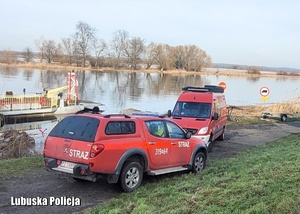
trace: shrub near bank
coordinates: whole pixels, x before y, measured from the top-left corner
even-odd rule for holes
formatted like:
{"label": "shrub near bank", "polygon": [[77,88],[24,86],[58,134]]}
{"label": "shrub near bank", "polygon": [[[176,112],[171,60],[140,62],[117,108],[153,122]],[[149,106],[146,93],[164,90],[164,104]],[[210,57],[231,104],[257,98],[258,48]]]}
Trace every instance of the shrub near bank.
{"label": "shrub near bank", "polygon": [[117,198],[101,204],[94,208],[86,210],[86,213],[197,213],[299,213],[300,207],[300,144],[299,140],[300,134],[286,137],[263,146],[256,147],[236,156],[212,162],[202,174],[186,174],[169,176],[156,180],[155,179],[150,181],[135,192],[128,194],[123,194]]}

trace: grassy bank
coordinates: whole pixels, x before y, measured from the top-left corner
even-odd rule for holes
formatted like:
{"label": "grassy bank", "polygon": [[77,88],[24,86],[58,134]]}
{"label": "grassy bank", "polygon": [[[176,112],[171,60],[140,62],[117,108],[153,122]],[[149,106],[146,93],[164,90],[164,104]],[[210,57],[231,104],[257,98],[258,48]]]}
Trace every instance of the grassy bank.
{"label": "grassy bank", "polygon": [[132,70],[124,68],[120,69],[116,69],[111,67],[103,67],[99,68],[89,67],[79,67],[66,64],[64,65],[61,64],[33,62],[20,62],[18,63],[14,63],[8,64],[4,63],[0,63],[0,67],[17,67],[24,68],[29,70],[34,69],[41,69],[64,70],[82,70],[99,71],[99,72],[103,71],[107,72],[108,71],[133,72],[158,73],[166,74],[183,75],[201,75],[230,76],[249,77],[256,78],[260,77],[281,78],[300,78],[299,73],[295,72],[285,72],[273,71],[253,73],[249,73],[247,69],[243,70],[227,68],[204,68],[201,72],[187,71],[178,69],[172,70],[163,71],[158,69],[146,69]]}
{"label": "grassy bank", "polygon": [[14,159],[0,160],[0,179],[4,178],[8,178],[11,176],[21,176],[25,173],[29,172],[29,171],[40,167],[44,167],[44,164],[42,155],[35,155],[37,156],[25,157]]}
{"label": "grassy bank", "polygon": [[299,213],[300,207],[300,144],[299,140],[300,134],[289,136],[266,145],[254,148],[237,156],[216,161],[210,164],[202,174],[190,174],[176,175],[163,178],[158,182],[154,179],[149,182],[145,183],[135,192],[128,194],[121,194],[119,197],[88,210],[84,213],[279,213]]}

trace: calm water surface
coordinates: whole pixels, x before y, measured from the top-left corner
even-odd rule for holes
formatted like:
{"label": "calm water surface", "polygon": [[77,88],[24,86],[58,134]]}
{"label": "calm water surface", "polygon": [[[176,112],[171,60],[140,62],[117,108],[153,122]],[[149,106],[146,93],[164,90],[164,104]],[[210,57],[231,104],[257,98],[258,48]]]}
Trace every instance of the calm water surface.
{"label": "calm water surface", "polygon": [[[227,86],[225,93],[228,105],[251,105],[259,103],[271,103],[285,101],[299,98],[300,94],[299,87],[300,79],[286,78],[255,78],[237,77],[206,75],[179,75],[152,73],[134,72],[104,72],[76,71],[78,77],[79,89],[79,99],[83,100],[103,103],[106,107],[106,113],[117,113],[126,108],[133,108],[148,111],[153,111],[161,113],[165,113],[168,109],[172,109],[183,86],[203,86],[207,84],[217,84],[222,81],[226,82]],[[20,68],[0,68],[0,92],[2,95],[6,91],[12,91],[15,93],[22,93],[25,87],[27,93],[31,93],[42,92],[45,87],[50,89],[66,85],[66,75],[68,71],[64,71],[42,70],[38,69],[28,70]],[[269,101],[263,101],[259,91],[262,86],[267,86],[270,90]]]}
{"label": "calm water surface", "polygon": [[[227,86],[225,93],[228,105],[253,105],[258,103],[263,104],[299,99],[300,95],[299,87],[300,79],[286,78],[255,78],[237,77],[206,75],[177,75],[154,73],[132,72],[104,72],[76,71],[78,79],[80,100],[91,101],[104,104],[106,109],[104,113],[118,113],[124,109],[130,108],[161,113],[166,113],[167,109],[172,109],[183,86],[203,86],[207,84],[217,84],[222,81],[226,82]],[[0,67],[0,94],[4,94],[7,91],[13,91],[15,94],[22,93],[24,88],[26,93],[36,93],[43,92],[44,88],[52,89],[66,85],[66,76],[69,71],[64,70],[60,71],[34,69],[30,70],[19,68],[4,68]],[[54,126],[61,118],[55,120],[38,122],[34,123],[24,123],[19,129],[19,124],[13,124],[9,126],[3,126],[2,131],[10,128],[26,130],[28,133],[35,138],[37,151],[41,152],[43,148],[43,144],[46,137]],[[268,87],[270,91],[269,100],[263,102],[259,91],[262,86]]]}

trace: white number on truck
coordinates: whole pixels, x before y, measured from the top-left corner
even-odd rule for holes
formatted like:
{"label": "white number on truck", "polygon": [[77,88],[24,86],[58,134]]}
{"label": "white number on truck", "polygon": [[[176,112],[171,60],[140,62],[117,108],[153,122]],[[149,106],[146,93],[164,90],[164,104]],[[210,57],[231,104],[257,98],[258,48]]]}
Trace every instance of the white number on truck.
{"label": "white number on truck", "polygon": [[163,155],[168,154],[168,148],[157,148],[155,151],[155,155]]}

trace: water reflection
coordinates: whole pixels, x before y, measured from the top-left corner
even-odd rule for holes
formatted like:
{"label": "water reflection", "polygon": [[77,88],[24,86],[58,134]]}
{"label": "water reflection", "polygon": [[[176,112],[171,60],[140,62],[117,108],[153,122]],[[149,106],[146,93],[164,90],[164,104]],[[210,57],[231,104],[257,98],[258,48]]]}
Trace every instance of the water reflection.
{"label": "water reflection", "polygon": [[[295,97],[299,97],[299,92],[298,87],[299,83],[299,79],[293,78],[268,78],[262,77],[258,78],[242,77],[235,77],[216,75],[188,75],[138,72],[88,71],[74,71],[77,73],[79,89],[79,100],[91,101],[105,104],[107,108],[107,113],[117,113],[126,108],[134,108],[146,111],[154,111],[163,113],[172,108],[175,103],[178,96],[181,92],[182,87],[187,86],[202,86],[212,84],[217,84],[222,81],[226,82],[227,86],[225,93],[228,105],[250,105],[258,103],[263,103],[259,91],[262,86],[267,86],[271,91],[268,102],[274,103],[287,100]],[[27,92],[42,92],[44,88],[52,89],[66,85],[67,70],[31,69],[27,69],[7,67],[0,68],[1,94],[5,93],[5,91],[12,91],[21,93],[25,87]]]}
{"label": "water reflection", "polygon": [[[293,78],[264,78],[235,77],[216,75],[188,75],[138,72],[84,71],[76,71],[79,88],[79,99],[82,100],[102,103],[107,107],[105,113],[118,113],[122,110],[128,108],[164,113],[169,109],[173,109],[178,96],[184,86],[200,86],[216,84],[222,81],[226,82],[227,86],[225,93],[228,105],[252,105],[258,103],[264,104],[284,101],[299,100],[300,96],[299,85],[299,79]],[[25,87],[27,93],[33,92],[38,93],[42,92],[45,88],[51,89],[63,86],[67,84],[66,76],[69,71],[65,70],[54,70],[28,69],[5,67],[0,67],[0,94],[4,94],[6,90],[16,93],[22,93]],[[36,144],[36,149],[41,152],[43,147],[44,140],[56,123],[63,117],[47,119],[47,120],[15,122],[15,121],[2,127],[0,131],[8,128],[12,129],[27,130],[28,133],[35,138]],[[262,86],[267,86],[270,90],[269,101],[262,101],[259,91]]]}

